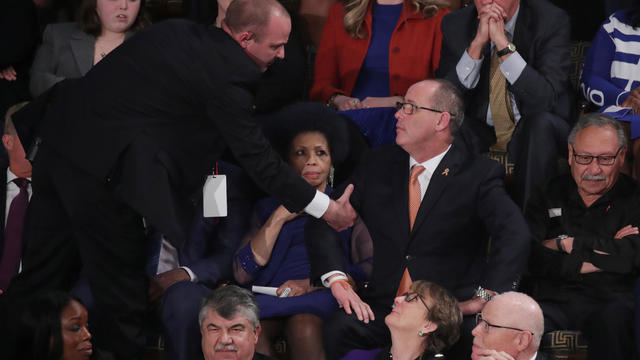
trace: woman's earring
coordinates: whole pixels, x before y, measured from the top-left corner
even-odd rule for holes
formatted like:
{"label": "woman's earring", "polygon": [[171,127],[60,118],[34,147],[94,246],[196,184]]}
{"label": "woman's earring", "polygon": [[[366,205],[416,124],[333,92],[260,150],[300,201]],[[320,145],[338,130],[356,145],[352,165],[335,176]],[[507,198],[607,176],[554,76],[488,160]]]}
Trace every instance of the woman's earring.
{"label": "woman's earring", "polygon": [[421,337],[423,337],[425,335],[423,331],[424,330],[419,330],[418,332],[418,336]]}
{"label": "woman's earring", "polygon": [[333,166],[331,166],[328,177],[328,180],[329,186],[333,187],[334,185],[334,176],[335,170]]}

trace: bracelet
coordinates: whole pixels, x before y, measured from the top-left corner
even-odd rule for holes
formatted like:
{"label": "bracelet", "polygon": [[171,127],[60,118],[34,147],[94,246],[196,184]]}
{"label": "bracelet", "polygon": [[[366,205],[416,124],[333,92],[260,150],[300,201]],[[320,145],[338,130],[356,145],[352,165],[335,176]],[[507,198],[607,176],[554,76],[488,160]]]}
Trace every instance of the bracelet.
{"label": "bracelet", "polygon": [[335,99],[338,95],[342,95],[343,94],[339,93],[335,92],[337,93],[332,94],[328,100],[326,104],[327,107],[336,108],[334,101]]}
{"label": "bracelet", "polygon": [[332,284],[335,283],[341,283],[344,289],[347,290],[352,288],[350,283],[346,280],[344,279],[340,279],[332,282]]}

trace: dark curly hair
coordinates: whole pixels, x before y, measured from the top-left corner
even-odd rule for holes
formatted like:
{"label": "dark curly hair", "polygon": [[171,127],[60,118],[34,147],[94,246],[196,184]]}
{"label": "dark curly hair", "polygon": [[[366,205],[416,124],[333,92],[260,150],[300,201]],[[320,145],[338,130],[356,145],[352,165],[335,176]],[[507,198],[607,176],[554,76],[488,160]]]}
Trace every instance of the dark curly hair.
{"label": "dark curly hair", "polygon": [[307,102],[302,102],[285,107],[274,113],[259,117],[263,124],[264,133],[271,142],[274,149],[286,160],[288,156],[292,142],[297,135],[307,132],[318,132],[324,135],[327,140],[332,161],[334,165],[344,160],[349,150],[349,143],[348,130],[344,118],[333,110],[319,103]]}

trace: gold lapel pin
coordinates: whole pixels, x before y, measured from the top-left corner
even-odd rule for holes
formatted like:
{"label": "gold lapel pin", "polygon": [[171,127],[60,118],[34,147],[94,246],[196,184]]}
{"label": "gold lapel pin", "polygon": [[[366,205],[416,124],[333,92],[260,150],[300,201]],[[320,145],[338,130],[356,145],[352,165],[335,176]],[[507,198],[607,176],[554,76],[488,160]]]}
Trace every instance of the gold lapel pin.
{"label": "gold lapel pin", "polygon": [[442,175],[447,176],[448,176],[450,170],[448,169],[450,168],[446,168],[442,173]]}

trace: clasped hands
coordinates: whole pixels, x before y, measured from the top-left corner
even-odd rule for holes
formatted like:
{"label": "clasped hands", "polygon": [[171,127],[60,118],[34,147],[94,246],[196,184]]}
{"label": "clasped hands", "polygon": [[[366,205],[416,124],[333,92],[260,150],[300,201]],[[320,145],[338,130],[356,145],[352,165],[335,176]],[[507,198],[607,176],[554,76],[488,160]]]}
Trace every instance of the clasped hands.
{"label": "clasped hands", "polygon": [[477,9],[479,22],[476,34],[469,47],[468,52],[470,57],[477,60],[481,58],[483,49],[489,41],[493,42],[497,50],[503,49],[508,45],[509,41],[505,33],[505,26],[507,14],[505,10],[494,1],[493,3],[485,5]]}

